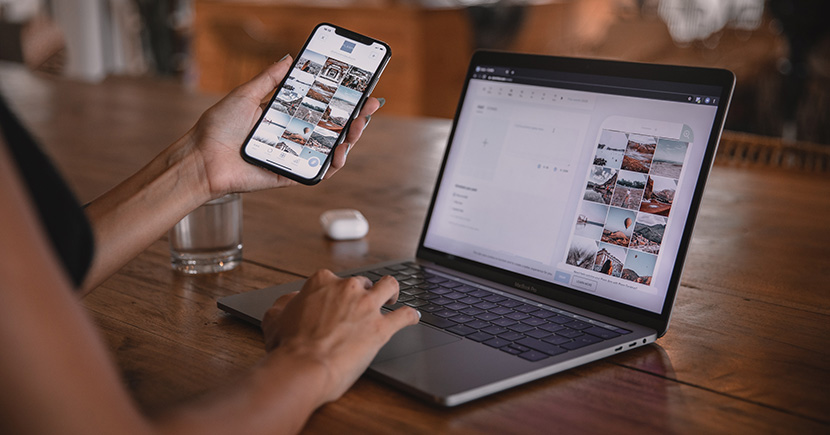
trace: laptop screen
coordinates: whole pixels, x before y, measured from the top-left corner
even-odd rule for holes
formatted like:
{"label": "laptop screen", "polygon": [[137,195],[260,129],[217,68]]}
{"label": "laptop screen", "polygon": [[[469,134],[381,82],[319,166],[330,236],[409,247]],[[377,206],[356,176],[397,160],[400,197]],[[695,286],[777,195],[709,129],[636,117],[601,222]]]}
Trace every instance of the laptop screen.
{"label": "laptop screen", "polygon": [[423,247],[483,265],[535,279],[657,314],[661,313],[672,282],[676,266],[690,213],[696,209],[696,185],[708,169],[705,156],[712,135],[719,135],[722,120],[716,120],[723,96],[729,93],[719,86],[608,75],[488,64],[485,55],[474,58],[422,242]]}

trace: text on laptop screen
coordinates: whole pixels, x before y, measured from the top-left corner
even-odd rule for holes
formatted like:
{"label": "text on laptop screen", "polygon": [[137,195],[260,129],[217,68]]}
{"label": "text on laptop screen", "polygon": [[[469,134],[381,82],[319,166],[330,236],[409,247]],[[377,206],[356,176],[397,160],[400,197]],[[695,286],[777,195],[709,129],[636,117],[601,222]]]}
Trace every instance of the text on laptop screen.
{"label": "text on laptop screen", "polygon": [[701,86],[690,88],[671,83],[530,70],[515,70],[481,65],[470,80],[424,241],[425,247],[657,313],[661,312],[717,108],[721,88]]}

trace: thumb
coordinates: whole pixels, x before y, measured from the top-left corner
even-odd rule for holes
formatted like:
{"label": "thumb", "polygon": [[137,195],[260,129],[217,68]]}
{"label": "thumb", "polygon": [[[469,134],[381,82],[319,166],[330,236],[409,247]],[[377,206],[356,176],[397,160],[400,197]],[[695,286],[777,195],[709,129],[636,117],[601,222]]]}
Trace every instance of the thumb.
{"label": "thumb", "polygon": [[260,101],[270,94],[276,88],[287,73],[293,60],[290,55],[285,55],[282,59],[269,66],[251,80],[241,85],[234,90],[234,93],[239,93],[247,97]]}

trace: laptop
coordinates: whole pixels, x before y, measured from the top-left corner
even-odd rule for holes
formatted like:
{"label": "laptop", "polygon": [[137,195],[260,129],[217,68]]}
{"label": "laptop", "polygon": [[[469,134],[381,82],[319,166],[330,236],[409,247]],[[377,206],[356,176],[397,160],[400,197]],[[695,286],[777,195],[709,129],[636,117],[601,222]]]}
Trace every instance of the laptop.
{"label": "laptop", "polygon": [[[415,257],[343,272],[342,276],[363,275],[375,280],[386,274],[396,276],[402,289],[396,306],[415,306],[423,315],[420,323],[398,332],[372,361],[368,372],[414,395],[445,406],[454,406],[578,366],[652,343],[666,333],[697,211],[717,147],[734,86],[734,74],[724,70],[480,51],[472,57]],[[222,298],[217,303],[222,310],[257,325],[278,295],[300,289],[302,281]]]}

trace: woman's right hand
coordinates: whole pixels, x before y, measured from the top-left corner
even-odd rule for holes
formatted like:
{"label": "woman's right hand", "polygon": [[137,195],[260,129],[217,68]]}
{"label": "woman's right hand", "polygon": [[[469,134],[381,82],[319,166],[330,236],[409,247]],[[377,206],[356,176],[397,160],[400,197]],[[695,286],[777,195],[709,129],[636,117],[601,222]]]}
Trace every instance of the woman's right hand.
{"label": "woman's right hand", "polygon": [[321,392],[321,404],[337,399],[350,387],[365,370],[382,346],[400,329],[418,323],[419,316],[416,310],[410,307],[403,307],[385,314],[380,311],[382,305],[396,302],[399,291],[398,281],[388,275],[374,284],[366,277],[341,278],[326,270],[322,270],[311,276],[300,291],[279,298],[267,312],[263,321],[266,346],[273,353],[292,358],[304,364],[310,362],[319,364],[325,373],[325,391]]}

